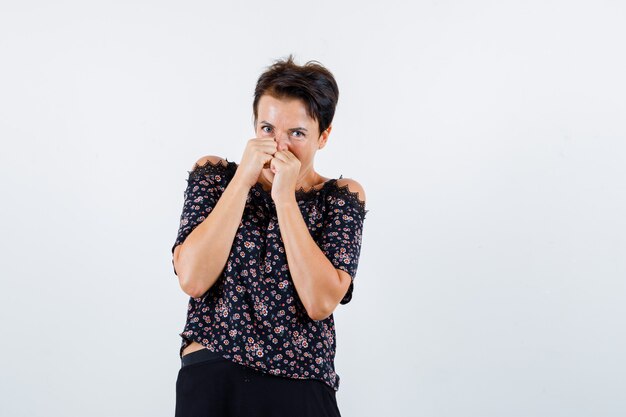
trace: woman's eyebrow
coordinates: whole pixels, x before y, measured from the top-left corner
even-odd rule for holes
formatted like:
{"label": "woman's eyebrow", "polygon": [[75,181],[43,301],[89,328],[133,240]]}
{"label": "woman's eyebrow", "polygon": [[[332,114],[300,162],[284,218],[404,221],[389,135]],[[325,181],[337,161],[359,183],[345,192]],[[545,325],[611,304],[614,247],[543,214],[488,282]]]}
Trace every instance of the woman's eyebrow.
{"label": "woman's eyebrow", "polygon": [[[297,128],[293,128],[289,129],[290,131],[301,130],[309,132],[307,131],[309,130],[304,127],[295,127]],[[272,124],[266,121],[261,121],[260,123],[268,125],[271,127],[275,127]]]}

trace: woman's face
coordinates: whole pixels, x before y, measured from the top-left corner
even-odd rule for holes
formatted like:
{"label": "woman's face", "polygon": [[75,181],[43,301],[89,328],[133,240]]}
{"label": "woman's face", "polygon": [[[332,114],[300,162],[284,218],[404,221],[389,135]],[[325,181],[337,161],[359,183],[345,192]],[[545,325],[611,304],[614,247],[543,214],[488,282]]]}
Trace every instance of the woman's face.
{"label": "woman's face", "polygon": [[[320,138],[318,123],[307,115],[305,106],[302,100],[295,98],[278,98],[265,94],[259,100],[257,107],[257,119],[255,125],[256,137],[275,138],[278,150],[288,150],[296,156],[301,164],[300,177],[310,176],[313,171],[313,164],[315,153],[324,146],[330,131],[330,126]],[[272,179],[274,175],[269,168],[265,168],[267,178]]]}

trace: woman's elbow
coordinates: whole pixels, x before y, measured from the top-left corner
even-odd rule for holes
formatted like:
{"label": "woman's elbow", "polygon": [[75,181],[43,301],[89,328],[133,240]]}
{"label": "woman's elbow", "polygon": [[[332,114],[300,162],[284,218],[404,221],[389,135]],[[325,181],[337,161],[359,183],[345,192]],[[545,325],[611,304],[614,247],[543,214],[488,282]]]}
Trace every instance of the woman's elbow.
{"label": "woman's elbow", "polygon": [[181,257],[182,245],[175,249],[173,259],[174,271],[178,278],[180,287],[183,292],[193,298],[197,298],[201,296],[200,291],[193,285],[194,281],[190,276],[187,263]]}
{"label": "woman's elbow", "polygon": [[179,278],[179,282],[181,290],[186,294],[193,298],[198,298],[202,296],[202,292],[200,291],[192,285],[191,286],[190,280],[188,280],[183,278]]}

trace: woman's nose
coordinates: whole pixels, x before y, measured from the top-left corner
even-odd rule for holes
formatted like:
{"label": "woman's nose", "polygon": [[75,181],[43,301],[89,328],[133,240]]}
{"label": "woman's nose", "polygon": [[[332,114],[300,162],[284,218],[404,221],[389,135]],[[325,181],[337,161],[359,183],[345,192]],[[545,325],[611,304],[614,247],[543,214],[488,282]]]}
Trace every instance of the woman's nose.
{"label": "woman's nose", "polygon": [[288,150],[287,140],[285,136],[278,133],[275,136],[275,140],[277,143],[277,148],[279,151],[283,151]]}

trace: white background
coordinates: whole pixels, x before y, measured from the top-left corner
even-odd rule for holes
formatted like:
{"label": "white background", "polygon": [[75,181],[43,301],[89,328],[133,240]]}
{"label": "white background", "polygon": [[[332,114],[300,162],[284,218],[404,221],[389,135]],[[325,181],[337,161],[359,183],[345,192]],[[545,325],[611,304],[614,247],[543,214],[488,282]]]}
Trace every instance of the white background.
{"label": "white background", "polygon": [[273,60],[294,53],[299,64],[315,58],[334,72],[341,91],[329,145],[317,154],[316,168],[323,176],[355,178],[366,188],[368,214],[352,303],[337,308],[337,370],[342,382],[337,397],[342,416],[520,417],[525,416],[622,416],[626,414],[626,280],[626,81],[626,6],[620,1],[536,1],[312,2],[2,1],[0,8],[1,272],[0,416],[173,416],[179,347],[188,301],[172,271],[170,249],[176,236],[187,174],[199,156],[214,154],[239,162],[246,141],[252,137],[252,96],[256,78]]}

